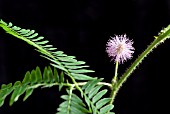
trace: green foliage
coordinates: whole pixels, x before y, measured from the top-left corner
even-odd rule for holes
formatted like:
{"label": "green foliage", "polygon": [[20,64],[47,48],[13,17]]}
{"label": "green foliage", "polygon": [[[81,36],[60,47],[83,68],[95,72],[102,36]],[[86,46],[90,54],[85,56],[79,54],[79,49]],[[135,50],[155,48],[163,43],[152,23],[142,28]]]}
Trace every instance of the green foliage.
{"label": "green foliage", "polygon": [[82,114],[86,114],[90,112],[88,111],[90,110],[86,109],[86,105],[83,103],[82,99],[77,96],[77,95],[72,92],[73,90],[73,88],[71,88],[67,90],[68,95],[63,95],[60,97],[64,100],[66,100],[60,104],[58,110],[57,108],[58,113],[56,114],[73,114],[77,113]]}
{"label": "green foliage", "polygon": [[57,114],[73,114],[77,113],[82,114],[114,114],[114,113],[109,111],[113,109],[113,104],[109,104],[109,103],[111,100],[111,98],[102,98],[106,94],[108,90],[106,89],[100,89],[104,86],[101,84],[97,84],[103,79],[97,79],[96,77],[96,79],[88,81],[83,87],[82,85],[82,90],[84,91],[83,98],[84,96],[84,100],[83,101],[80,97],[73,93],[73,87],[71,87],[68,89],[67,90],[68,95],[62,95],[61,98],[65,100],[63,103],[61,103],[58,109],[57,108],[58,112]]}
{"label": "green foliage", "polygon": [[14,26],[13,25],[11,22],[7,24],[7,23],[1,20],[0,23],[0,27],[1,27],[8,33],[20,39],[25,41],[29,44],[35,47],[37,51],[41,53],[41,56],[47,59],[51,62],[51,65],[63,71],[69,76],[77,80],[89,80],[93,79],[93,78],[89,76],[84,74],[84,73],[88,73],[95,72],[92,70],[84,69],[90,66],[84,65],[86,63],[83,61],[77,61],[75,58],[75,56],[69,56],[65,54],[61,51],[57,51],[57,48],[54,48],[53,45],[49,44],[48,45],[49,41],[48,40],[44,40],[44,37],[42,36],[38,36],[38,33],[35,32],[35,30],[25,29],[21,29],[20,27]]}
{"label": "green foliage", "polygon": [[110,110],[112,110],[114,106],[112,105],[114,104],[109,104],[109,103],[111,100],[111,98],[102,98],[107,92],[109,90],[105,89],[100,89],[104,86],[102,85],[97,84],[101,81],[103,80],[101,79],[93,79],[95,80],[88,81],[82,88],[85,92],[84,91],[84,96],[86,104],[90,107],[90,111],[94,113],[92,114],[110,114]]}
{"label": "green foliage", "polygon": [[23,100],[24,101],[33,93],[34,89],[35,89],[39,87],[51,87],[55,85],[60,85],[64,83],[60,78],[62,76],[59,76],[56,69],[52,70],[51,67],[45,67],[43,74],[42,72],[41,72],[39,67],[36,67],[36,69],[31,71],[32,72],[27,71],[22,82],[20,81],[16,81],[12,86],[12,83],[7,84],[2,84],[0,91],[0,108],[3,105],[5,100],[8,95],[12,93],[11,97],[10,98],[10,105],[11,105],[18,100],[19,97],[25,93]]}
{"label": "green foliage", "polygon": [[[7,33],[12,35],[26,42],[34,47],[36,51],[40,52],[40,56],[50,61],[50,65],[54,67],[54,70],[52,71],[51,67],[45,67],[43,75],[38,66],[36,69],[26,73],[24,78],[22,82],[20,81],[16,81],[13,86],[11,83],[6,85],[4,83],[1,87],[0,94],[0,106],[2,106],[6,97],[11,93],[12,93],[10,101],[10,105],[17,101],[20,96],[25,93],[24,101],[31,95],[35,88],[42,87],[51,87],[57,85],[59,86],[59,90],[61,90],[63,86],[67,86],[67,95],[62,95],[61,98],[66,100],[60,104],[57,114],[73,114],[77,113],[84,114],[115,114],[110,112],[113,108],[113,104],[110,104],[110,98],[101,98],[107,93],[107,89],[101,89],[104,84],[99,82],[103,80],[87,75],[87,73],[95,72],[92,70],[86,69],[90,66],[86,65],[84,61],[78,61],[75,56],[69,56],[65,54],[61,51],[57,51],[57,48],[55,48],[50,44],[48,40],[44,40],[44,36],[39,36],[34,30],[26,29],[21,29],[20,27],[14,26],[11,22],[7,24],[7,23],[1,20],[0,25]],[[80,92],[80,96],[73,93],[73,90],[77,90]],[[58,69],[62,72],[59,75],[56,69]],[[76,81],[81,81],[79,83]]]}

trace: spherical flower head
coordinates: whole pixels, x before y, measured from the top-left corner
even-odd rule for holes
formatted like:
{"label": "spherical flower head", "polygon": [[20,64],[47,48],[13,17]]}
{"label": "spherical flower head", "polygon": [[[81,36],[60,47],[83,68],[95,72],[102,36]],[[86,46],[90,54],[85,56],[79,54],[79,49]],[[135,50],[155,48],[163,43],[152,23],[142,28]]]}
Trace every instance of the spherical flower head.
{"label": "spherical flower head", "polygon": [[126,34],[122,35],[115,35],[115,37],[111,37],[111,40],[110,38],[106,45],[106,52],[107,52],[109,57],[111,57],[111,61],[114,60],[114,61],[122,64],[129,59],[133,58],[132,57],[133,52],[134,53],[135,48],[132,46],[133,42],[132,40],[129,40]]}

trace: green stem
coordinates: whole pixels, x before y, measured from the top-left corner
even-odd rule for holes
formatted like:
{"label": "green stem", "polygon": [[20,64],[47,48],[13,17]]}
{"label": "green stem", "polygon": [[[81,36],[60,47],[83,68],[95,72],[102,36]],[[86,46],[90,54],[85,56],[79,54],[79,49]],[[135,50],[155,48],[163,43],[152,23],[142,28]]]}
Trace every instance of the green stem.
{"label": "green stem", "polygon": [[110,104],[112,104],[114,100],[115,93],[115,89],[117,84],[117,76],[118,72],[117,74],[118,70],[118,61],[116,61],[115,68],[115,74],[113,78],[111,84],[112,82],[112,89],[110,97],[111,99]]}
{"label": "green stem", "polygon": [[115,74],[112,80],[112,85],[113,85],[117,82],[117,78],[118,66],[118,61],[116,61],[115,70]]}

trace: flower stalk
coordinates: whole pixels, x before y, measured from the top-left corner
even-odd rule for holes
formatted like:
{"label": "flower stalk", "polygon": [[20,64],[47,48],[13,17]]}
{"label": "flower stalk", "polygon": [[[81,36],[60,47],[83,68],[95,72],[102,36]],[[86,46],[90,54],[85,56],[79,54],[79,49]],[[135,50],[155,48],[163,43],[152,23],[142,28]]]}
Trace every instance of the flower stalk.
{"label": "flower stalk", "polygon": [[115,68],[115,74],[112,80],[112,84],[113,86],[116,82],[117,84],[117,79],[118,67],[118,63],[119,65],[118,61],[116,61]]}
{"label": "flower stalk", "polygon": [[117,79],[118,81],[117,77],[118,71],[118,63],[119,65],[118,61],[116,61],[115,68],[115,74],[113,78],[111,84],[112,82],[112,89],[111,87],[112,90],[110,96],[111,99],[110,104],[112,104],[114,100],[115,92],[117,84]]}

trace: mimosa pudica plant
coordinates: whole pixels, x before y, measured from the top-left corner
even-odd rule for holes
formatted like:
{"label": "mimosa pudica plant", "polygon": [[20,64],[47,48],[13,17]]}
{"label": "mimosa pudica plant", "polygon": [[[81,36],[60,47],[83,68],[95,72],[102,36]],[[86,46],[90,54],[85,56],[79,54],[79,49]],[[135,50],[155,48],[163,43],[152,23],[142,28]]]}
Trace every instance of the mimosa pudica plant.
{"label": "mimosa pudica plant", "polygon": [[23,29],[17,26],[14,26],[11,22],[7,23],[0,19],[0,27],[7,33],[15,37],[26,42],[35,48],[35,50],[39,52],[41,57],[45,59],[49,60],[49,66],[46,66],[42,71],[38,66],[31,71],[27,71],[24,76],[22,81],[16,81],[14,84],[10,83],[6,84],[2,84],[0,90],[0,107],[2,107],[6,98],[6,97],[10,95],[9,105],[12,106],[14,102],[18,101],[19,97],[23,95],[23,101],[27,100],[27,98],[31,96],[33,92],[36,88],[50,88],[54,86],[58,86],[59,92],[61,89],[65,89],[65,94],[60,96],[63,101],[59,106],[56,110],[56,114],[114,114],[114,100],[119,90],[126,81],[127,79],[136,68],[149,53],[160,44],[170,37],[170,25],[160,31],[156,37],[155,35],[153,41],[138,57],[122,75],[118,77],[118,65],[123,63],[129,59],[131,59],[135,49],[132,45],[133,41],[128,38],[126,34],[122,35],[116,35],[109,40],[106,45],[106,51],[113,62],[113,65],[115,62],[115,67],[114,76],[111,78],[112,82],[104,82],[103,78],[93,77],[89,75],[91,73],[95,71],[89,69],[89,65],[82,61],[77,60],[75,56],[70,56],[66,54],[62,51],[57,50],[51,43],[42,36],[41,36],[33,30],[27,29]]}

